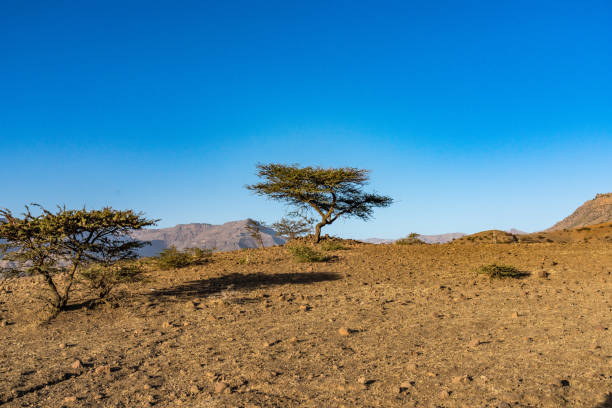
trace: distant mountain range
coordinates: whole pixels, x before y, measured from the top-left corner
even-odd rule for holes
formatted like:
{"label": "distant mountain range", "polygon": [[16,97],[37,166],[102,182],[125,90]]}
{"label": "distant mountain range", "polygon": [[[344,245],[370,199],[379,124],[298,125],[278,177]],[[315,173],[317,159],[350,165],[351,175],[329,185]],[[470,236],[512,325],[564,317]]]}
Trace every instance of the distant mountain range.
{"label": "distant mountain range", "polygon": [[612,193],[606,193],[604,194],[597,194],[595,198],[586,202],[578,208],[570,215],[547,230],[547,231],[551,231],[575,228],[604,223],[612,222]]}
{"label": "distant mountain range", "polygon": [[[252,238],[246,228],[248,220],[240,220],[217,225],[199,223],[181,224],[169,228],[155,229],[148,229],[135,232],[132,236],[139,240],[152,242],[150,246],[146,246],[140,250],[140,256],[152,256],[156,255],[166,248],[174,245],[178,250],[192,247],[213,249],[217,251],[229,251],[244,248],[256,248],[260,245]],[[277,236],[275,231],[264,226],[261,231],[264,247],[284,244],[285,240]]]}

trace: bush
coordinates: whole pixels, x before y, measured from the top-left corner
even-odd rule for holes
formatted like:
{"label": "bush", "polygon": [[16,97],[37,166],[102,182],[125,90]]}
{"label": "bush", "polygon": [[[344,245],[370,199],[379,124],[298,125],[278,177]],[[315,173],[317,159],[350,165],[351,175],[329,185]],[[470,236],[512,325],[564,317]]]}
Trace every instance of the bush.
{"label": "bush", "polygon": [[348,249],[341,244],[342,243],[331,241],[324,241],[319,247],[324,251],[328,251],[343,250]]}
{"label": "bush", "polygon": [[520,270],[512,266],[504,265],[499,265],[494,263],[492,264],[486,265],[479,267],[476,271],[480,274],[485,274],[492,278],[502,279],[505,278],[521,278],[529,275],[529,273]]}
{"label": "bush", "polygon": [[330,256],[322,254],[308,246],[302,245],[297,246],[292,246],[287,248],[288,250],[298,262],[328,262],[331,258]]}
{"label": "bush", "polygon": [[423,241],[419,239],[419,234],[417,233],[409,233],[408,237],[400,239],[395,241],[396,244],[401,245],[408,245],[421,244],[425,243]]}
{"label": "bush", "polygon": [[117,263],[109,265],[99,264],[94,264],[81,271],[80,275],[82,279],[89,287],[89,288],[99,300],[107,299],[112,290],[120,284],[138,282],[143,280],[143,270],[138,264],[131,262],[129,263]]}
{"label": "bush", "polygon": [[201,265],[210,261],[211,260],[212,250],[208,249],[194,248],[188,248],[180,251],[173,246],[171,246],[160,253],[156,258],[156,262],[158,267],[164,270],[183,268],[188,266]]}

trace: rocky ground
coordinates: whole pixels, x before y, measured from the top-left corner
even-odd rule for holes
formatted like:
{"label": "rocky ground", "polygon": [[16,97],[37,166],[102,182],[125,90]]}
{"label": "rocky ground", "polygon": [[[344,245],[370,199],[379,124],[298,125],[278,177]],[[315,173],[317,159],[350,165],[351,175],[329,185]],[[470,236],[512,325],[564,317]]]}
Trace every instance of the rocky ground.
{"label": "rocky ground", "polygon": [[[39,281],[31,278],[14,279],[0,283],[0,405],[8,407],[519,407],[612,407],[612,243],[585,243],[398,245],[349,244],[345,250],[334,251],[331,263],[303,264],[294,262],[284,247],[214,254],[211,264],[168,272],[151,270],[148,283],[124,287],[118,305],[89,309],[78,305],[48,323],[40,323]],[[493,262],[506,263],[532,274],[522,280],[492,280],[474,272],[476,267]]]}

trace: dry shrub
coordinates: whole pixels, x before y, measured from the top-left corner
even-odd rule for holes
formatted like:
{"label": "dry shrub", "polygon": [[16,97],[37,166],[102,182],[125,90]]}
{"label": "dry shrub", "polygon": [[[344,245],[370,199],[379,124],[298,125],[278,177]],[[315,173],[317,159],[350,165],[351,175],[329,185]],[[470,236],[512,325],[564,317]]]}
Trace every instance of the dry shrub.
{"label": "dry shrub", "polygon": [[294,246],[291,246],[287,248],[297,262],[325,262],[330,261],[332,257],[321,253],[308,246],[302,245],[298,245]]}
{"label": "dry shrub", "polygon": [[529,273],[522,271],[515,267],[506,265],[500,265],[493,263],[492,264],[484,265],[480,267],[475,271],[480,274],[484,274],[488,275],[492,279],[516,278],[514,279],[522,278],[529,275]]}
{"label": "dry shrub", "polygon": [[173,246],[171,246],[160,253],[156,258],[156,263],[159,268],[163,270],[168,270],[182,268],[190,266],[201,265],[211,261],[212,255],[212,249],[188,248],[180,251]]}

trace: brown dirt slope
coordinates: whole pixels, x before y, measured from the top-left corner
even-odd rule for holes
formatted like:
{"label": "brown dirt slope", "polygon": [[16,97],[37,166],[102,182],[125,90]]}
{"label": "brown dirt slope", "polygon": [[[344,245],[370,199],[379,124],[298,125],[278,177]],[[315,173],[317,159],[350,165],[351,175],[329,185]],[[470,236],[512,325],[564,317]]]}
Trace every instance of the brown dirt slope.
{"label": "brown dirt slope", "polygon": [[612,193],[605,194],[599,194],[593,199],[586,202],[572,213],[572,214],[548,229],[550,231],[577,228],[597,224],[612,222]]}
{"label": "brown dirt slope", "polygon": [[[81,306],[87,296],[76,292],[74,309],[41,326],[35,321],[41,282],[31,277],[0,282],[0,407],[391,407],[603,407],[612,400],[612,244],[602,241],[569,243],[442,245],[371,245],[346,243],[344,250],[332,251],[333,262],[306,264],[295,263],[285,247],[215,253],[210,264],[168,272],[151,269],[147,283],[126,285],[117,304],[91,309]],[[476,267],[494,262],[532,273],[524,279],[492,280],[475,272]]]}
{"label": "brown dirt slope", "polygon": [[513,234],[505,231],[497,230],[488,230],[477,233],[469,235],[464,236],[455,240],[451,242],[457,244],[474,243],[479,244],[486,243],[497,244],[518,242],[517,237]]}

